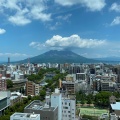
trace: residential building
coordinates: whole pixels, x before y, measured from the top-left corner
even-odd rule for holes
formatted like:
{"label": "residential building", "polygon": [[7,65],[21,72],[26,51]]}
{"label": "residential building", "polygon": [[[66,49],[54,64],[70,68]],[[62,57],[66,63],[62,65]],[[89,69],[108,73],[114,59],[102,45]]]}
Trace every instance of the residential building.
{"label": "residential building", "polygon": [[33,82],[31,81],[27,81],[26,84],[26,95],[35,95],[35,87]]}
{"label": "residential building", "polygon": [[51,96],[51,106],[54,107],[58,107],[58,120],[62,120],[62,96],[59,90],[57,89],[55,89],[55,91]]}
{"label": "residential building", "polygon": [[14,113],[14,114],[10,116],[10,120],[40,120],[40,114],[28,113],[16,113],[18,112]]}
{"label": "residential building", "polygon": [[2,91],[7,90],[7,86],[6,77],[2,77],[2,74],[0,74],[0,91]]}
{"label": "residential building", "polygon": [[113,86],[117,83],[110,81],[105,81],[101,80],[101,91],[114,91],[115,87]]}
{"label": "residential building", "polygon": [[73,81],[62,81],[62,87],[66,88],[67,90],[70,94],[75,94],[75,82]]}
{"label": "residential building", "polygon": [[75,113],[76,109],[76,101],[75,97],[71,97],[71,99],[68,95],[68,97],[63,97],[62,100],[62,120],[75,120],[75,116],[76,114],[75,115],[76,111]]}
{"label": "residential building", "polygon": [[39,84],[35,84],[35,83],[31,81],[27,81],[26,84],[26,95],[38,95],[39,93]]}
{"label": "residential building", "polygon": [[86,79],[86,73],[76,73],[76,80],[85,81]]}

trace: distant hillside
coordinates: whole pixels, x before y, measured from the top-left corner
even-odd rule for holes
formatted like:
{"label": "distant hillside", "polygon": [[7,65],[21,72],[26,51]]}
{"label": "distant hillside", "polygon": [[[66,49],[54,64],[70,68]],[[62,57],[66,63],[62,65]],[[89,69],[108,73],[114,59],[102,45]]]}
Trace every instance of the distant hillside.
{"label": "distant hillside", "polygon": [[98,60],[102,61],[100,60],[105,61],[114,61],[112,62],[117,61],[118,62],[119,61],[120,63],[120,57],[116,57],[113,56],[109,57],[99,58],[95,58],[93,59]]}
{"label": "distant hillside", "polygon": [[[63,51],[51,50],[43,54],[30,58],[30,62],[33,63],[92,63],[97,62],[97,60],[89,59],[81,56],[71,51],[65,51],[65,50]],[[16,63],[27,63],[28,61],[28,59],[24,59],[26,60],[19,61]]]}

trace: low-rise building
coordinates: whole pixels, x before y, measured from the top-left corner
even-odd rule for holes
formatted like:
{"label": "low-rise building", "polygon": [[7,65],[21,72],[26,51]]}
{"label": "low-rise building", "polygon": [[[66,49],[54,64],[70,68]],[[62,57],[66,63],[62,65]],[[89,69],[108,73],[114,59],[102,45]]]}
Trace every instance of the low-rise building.
{"label": "low-rise building", "polygon": [[118,120],[118,116],[114,113],[111,113],[110,116],[110,120]]}
{"label": "low-rise building", "polygon": [[120,102],[116,102],[112,104],[110,104],[110,113],[113,113],[117,115],[118,116],[120,116]]}
{"label": "low-rise building", "polygon": [[58,111],[58,107],[56,106],[57,107],[50,106],[46,104],[41,102],[42,101],[36,100],[32,102],[24,108],[24,113],[33,113],[34,112],[36,114],[40,114],[40,119],[43,120],[58,120],[58,113],[59,115]]}
{"label": "low-rise building", "polygon": [[40,120],[40,114],[28,113],[14,113],[14,114],[10,116],[10,120]]}
{"label": "low-rise building", "polygon": [[11,101],[11,106],[14,105],[14,104],[22,101],[22,99],[21,95],[22,97],[21,93],[17,92],[11,92],[10,103]]}

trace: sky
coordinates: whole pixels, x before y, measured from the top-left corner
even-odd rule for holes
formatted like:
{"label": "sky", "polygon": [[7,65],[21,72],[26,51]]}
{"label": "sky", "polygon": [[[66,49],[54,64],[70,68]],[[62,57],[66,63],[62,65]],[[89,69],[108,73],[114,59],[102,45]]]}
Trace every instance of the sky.
{"label": "sky", "polygon": [[10,57],[11,61],[21,60],[35,56],[36,56],[50,50],[70,50],[78,54],[88,58],[96,58],[109,57],[113,56],[116,57],[120,57],[120,0],[0,0],[0,61],[7,61],[7,58]]}

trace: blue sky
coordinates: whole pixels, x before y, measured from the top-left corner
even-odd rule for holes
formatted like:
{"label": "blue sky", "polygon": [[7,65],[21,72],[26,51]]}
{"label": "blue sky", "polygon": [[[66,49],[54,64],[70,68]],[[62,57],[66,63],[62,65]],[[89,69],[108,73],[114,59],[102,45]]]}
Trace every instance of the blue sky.
{"label": "blue sky", "polygon": [[120,0],[0,0],[0,57],[0,61],[6,61],[9,56],[11,59],[11,61],[24,59],[41,54],[49,50],[57,49],[58,50],[68,49],[88,58],[94,58],[114,56],[119,57],[120,55]]}

